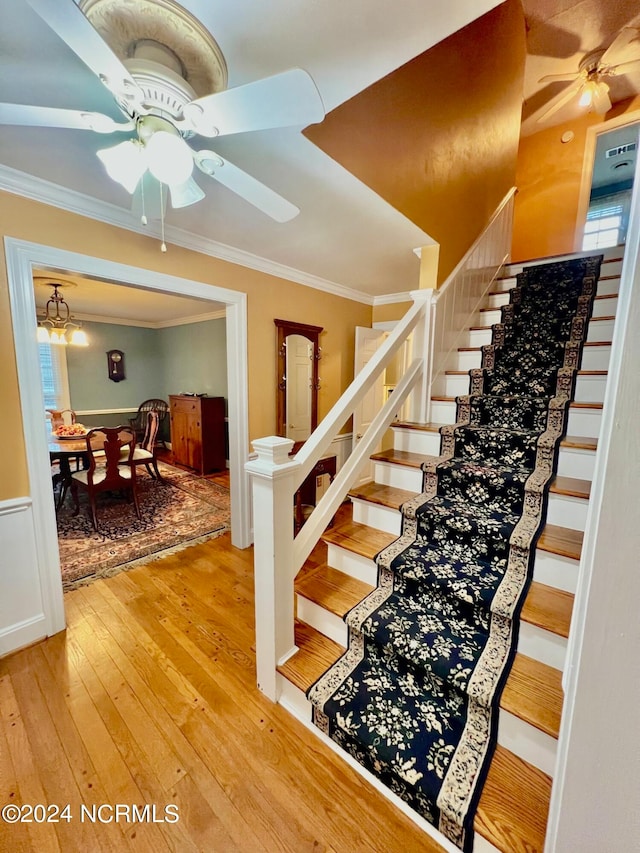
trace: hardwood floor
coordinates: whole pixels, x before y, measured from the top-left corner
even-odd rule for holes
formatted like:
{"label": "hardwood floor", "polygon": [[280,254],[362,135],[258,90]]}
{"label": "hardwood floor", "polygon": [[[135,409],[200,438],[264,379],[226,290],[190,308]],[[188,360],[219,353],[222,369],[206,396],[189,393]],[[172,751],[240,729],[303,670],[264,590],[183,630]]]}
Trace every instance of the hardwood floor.
{"label": "hardwood floor", "polygon": [[[430,853],[441,850],[287,712],[265,699],[255,686],[253,615],[252,552],[233,549],[228,535],[66,594],[68,631],[0,661],[0,804],[70,804],[71,822],[9,824],[0,820],[0,851],[64,851],[169,851],[320,853],[392,853],[396,851]],[[156,805],[156,820],[163,818],[165,804],[178,805],[179,822],[81,822],[81,803],[90,808],[101,804]],[[107,821],[114,814],[107,808],[100,813]]]}

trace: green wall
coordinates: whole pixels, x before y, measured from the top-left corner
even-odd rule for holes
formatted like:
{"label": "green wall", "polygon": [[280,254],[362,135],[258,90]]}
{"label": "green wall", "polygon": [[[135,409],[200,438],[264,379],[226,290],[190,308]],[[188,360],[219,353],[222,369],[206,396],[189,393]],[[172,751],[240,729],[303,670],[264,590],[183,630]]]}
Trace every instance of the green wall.
{"label": "green wall", "polygon": [[[84,321],[83,325],[90,342],[87,348],[67,347],[67,358],[71,406],[75,411],[108,409],[117,410],[136,409],[143,400],[156,397],[168,401],[169,395],[184,392],[206,393],[211,396],[227,396],[226,347],[226,320],[222,318],[184,325],[157,329]],[[108,378],[106,351],[120,349],[125,353],[125,380],[115,383]],[[132,413],[107,415],[83,415],[81,420],[89,426],[126,424]]]}

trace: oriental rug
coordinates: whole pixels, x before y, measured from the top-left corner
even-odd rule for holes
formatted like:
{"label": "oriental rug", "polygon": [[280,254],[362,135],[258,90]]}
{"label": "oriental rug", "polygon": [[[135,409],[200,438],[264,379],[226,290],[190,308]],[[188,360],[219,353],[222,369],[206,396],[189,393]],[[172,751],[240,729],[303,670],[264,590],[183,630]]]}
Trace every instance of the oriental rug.
{"label": "oriental rug", "polygon": [[137,475],[141,520],[137,519],[133,506],[122,497],[105,493],[97,498],[99,531],[95,531],[92,525],[86,491],[79,491],[80,511],[77,516],[70,495],[56,516],[63,587],[68,590],[129,568],[221,534],[230,529],[230,499],[228,489],[207,479],[160,462],[159,467],[163,482],[154,479],[140,466]]}
{"label": "oriental rug", "polygon": [[424,459],[423,493],[402,506],[402,534],[377,556],[378,586],[344,617],[350,631],[347,652],[308,690],[317,726],[465,852],[473,849],[473,817],[496,742],[499,699],[516,650],[519,616],[532,573],[536,541],[545,520],[548,491],[566,421],[599,273],[601,256],[530,267],[519,275],[508,305],[502,307],[502,322],[493,326],[492,343],[483,347],[482,368],[471,371],[470,395],[457,398],[457,423],[441,428],[441,456]]}

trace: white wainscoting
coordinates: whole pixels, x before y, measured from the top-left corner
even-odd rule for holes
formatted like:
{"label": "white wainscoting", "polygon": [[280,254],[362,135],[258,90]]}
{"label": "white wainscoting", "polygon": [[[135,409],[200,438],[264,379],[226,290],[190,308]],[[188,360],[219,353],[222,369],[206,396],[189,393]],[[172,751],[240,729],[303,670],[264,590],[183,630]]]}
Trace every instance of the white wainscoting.
{"label": "white wainscoting", "polygon": [[0,502],[0,657],[43,638],[47,635],[47,621],[45,616],[38,567],[35,530],[31,498],[23,497]]}

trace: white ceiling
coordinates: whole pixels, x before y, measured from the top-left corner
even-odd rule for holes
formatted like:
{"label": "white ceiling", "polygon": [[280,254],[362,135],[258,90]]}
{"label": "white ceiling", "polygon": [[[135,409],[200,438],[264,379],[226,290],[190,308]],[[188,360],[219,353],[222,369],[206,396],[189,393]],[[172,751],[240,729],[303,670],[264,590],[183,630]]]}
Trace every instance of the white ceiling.
{"label": "white ceiling", "polygon": [[[428,236],[301,135],[299,127],[234,135],[215,141],[218,152],[286,197],[302,209],[300,215],[289,223],[279,225],[217,183],[198,176],[207,198],[192,207],[168,213],[167,223],[198,239],[204,238],[299,272],[298,280],[312,277],[358,291],[367,296],[406,291],[417,285],[418,261],[412,250],[431,241]],[[325,0],[308,4],[285,0],[223,0],[215,4],[205,0],[184,0],[183,5],[212,32],[227,61],[230,88],[299,65],[314,77],[328,111],[496,5],[499,0],[460,0],[445,5],[438,0],[401,0],[391,8],[387,0]],[[117,119],[121,117],[101,83],[23,0],[0,0],[0,101],[103,112]],[[108,178],[94,153],[112,138],[85,131],[0,126],[0,188],[3,184],[2,165],[121,208],[134,224],[128,193]]]}

